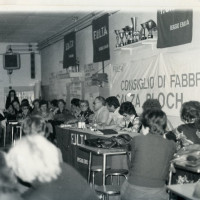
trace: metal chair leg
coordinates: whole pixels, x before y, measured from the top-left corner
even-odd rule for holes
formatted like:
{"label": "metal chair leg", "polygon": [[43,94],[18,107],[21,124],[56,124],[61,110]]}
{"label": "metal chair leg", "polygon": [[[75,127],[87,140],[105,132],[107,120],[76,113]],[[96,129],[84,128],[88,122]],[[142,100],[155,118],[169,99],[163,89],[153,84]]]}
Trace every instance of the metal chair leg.
{"label": "metal chair leg", "polygon": [[92,172],[92,187],[94,187],[95,181],[95,172]]}
{"label": "metal chair leg", "polygon": [[88,168],[88,184],[90,181],[91,167],[91,165],[92,153],[90,151],[89,155]]}
{"label": "metal chair leg", "polygon": [[111,174],[111,185],[113,185],[113,176]]}

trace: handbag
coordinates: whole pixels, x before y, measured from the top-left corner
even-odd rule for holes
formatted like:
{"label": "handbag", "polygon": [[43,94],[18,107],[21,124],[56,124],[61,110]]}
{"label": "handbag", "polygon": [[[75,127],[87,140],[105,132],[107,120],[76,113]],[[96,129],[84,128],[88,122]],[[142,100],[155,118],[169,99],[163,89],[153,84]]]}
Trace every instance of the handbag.
{"label": "handbag", "polygon": [[99,148],[104,148],[108,149],[113,148],[124,148],[129,149],[130,143],[130,142],[132,139],[130,135],[126,134],[121,134],[117,136],[113,136],[110,138],[101,138],[89,139],[85,140],[85,145],[86,145]]}

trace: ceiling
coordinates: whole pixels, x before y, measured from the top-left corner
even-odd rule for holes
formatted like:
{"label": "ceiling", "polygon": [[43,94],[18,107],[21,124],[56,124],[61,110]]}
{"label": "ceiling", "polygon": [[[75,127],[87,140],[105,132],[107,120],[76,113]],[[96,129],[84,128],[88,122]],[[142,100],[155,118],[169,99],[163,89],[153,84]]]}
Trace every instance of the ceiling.
{"label": "ceiling", "polygon": [[0,12],[0,42],[11,43],[39,43],[50,37],[63,30],[88,14],[89,12],[78,12],[72,11],[74,12],[56,12],[58,13],[52,12],[53,13],[41,12],[9,12],[11,13],[5,12]]}
{"label": "ceiling", "polygon": [[[93,13],[100,9],[101,10],[110,10],[111,8],[115,10],[122,9],[128,9],[145,8],[152,8],[159,3],[157,2],[162,2],[161,6],[167,6],[164,4],[172,4],[173,1],[173,7],[182,6],[191,5],[192,1],[198,2],[198,6],[200,0],[151,0],[149,5],[148,0],[127,0],[126,1],[117,0],[60,0],[5,0],[0,0],[0,42],[11,43],[37,43],[42,45],[46,41],[47,41],[59,33],[65,34],[65,30],[67,30],[67,27],[73,27],[73,23],[78,23],[82,24],[89,15],[94,16]],[[180,2],[189,2],[184,4]]]}

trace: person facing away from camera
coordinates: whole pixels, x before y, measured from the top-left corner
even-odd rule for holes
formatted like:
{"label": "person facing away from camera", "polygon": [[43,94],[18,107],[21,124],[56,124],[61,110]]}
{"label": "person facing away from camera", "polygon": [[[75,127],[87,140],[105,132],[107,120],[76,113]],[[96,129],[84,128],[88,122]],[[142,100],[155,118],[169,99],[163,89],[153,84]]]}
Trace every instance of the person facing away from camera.
{"label": "person facing away from camera", "polygon": [[[158,99],[150,99],[152,98],[148,99],[144,102],[142,106],[143,112],[144,113],[149,110],[156,110],[154,109],[162,110],[162,107]],[[169,119],[167,119],[167,125],[166,129],[165,136],[167,139],[176,141],[176,138],[174,132],[173,134],[173,129],[174,129]]]}
{"label": "person facing away from camera", "polygon": [[131,163],[129,171],[128,180],[124,182],[121,188],[121,200],[140,200],[138,199],[147,200],[167,200],[168,196],[166,192],[165,184],[169,173],[170,161],[176,151],[176,146],[174,141],[164,139],[163,135],[165,131],[167,123],[167,116],[163,111],[159,110],[152,110],[145,113],[144,112],[141,120],[143,132],[148,134],[138,136],[134,137],[131,143]]}
{"label": "person facing away from camera", "polygon": [[45,138],[39,134],[33,134],[23,137],[22,139],[17,141],[15,145],[9,151],[6,158],[9,167],[13,169],[14,173],[22,180],[31,184],[31,188],[24,193],[22,197],[27,200],[67,200],[97,200],[95,193],[90,187],[87,183],[85,179],[74,169],[70,166],[62,161],[59,151],[56,146],[51,143]]}
{"label": "person facing away from camera", "polygon": [[4,152],[0,151],[0,199],[3,200],[22,200],[21,196],[20,195],[19,187],[18,186],[17,179],[12,169],[7,166],[6,159],[6,155]]}

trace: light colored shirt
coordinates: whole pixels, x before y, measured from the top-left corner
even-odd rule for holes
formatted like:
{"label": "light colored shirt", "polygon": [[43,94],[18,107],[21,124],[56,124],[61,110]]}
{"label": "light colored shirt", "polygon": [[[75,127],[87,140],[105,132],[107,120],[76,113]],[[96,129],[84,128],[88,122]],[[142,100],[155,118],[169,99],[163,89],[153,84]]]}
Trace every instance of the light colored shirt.
{"label": "light colored shirt", "polygon": [[[122,129],[128,131],[138,133],[140,128],[141,124],[139,117],[132,116],[130,119],[130,121],[125,121],[125,128]],[[133,126],[132,127],[128,127],[129,123],[132,123]]]}
{"label": "light colored shirt", "polygon": [[121,121],[123,121],[123,117],[120,113],[119,115],[119,111],[120,107],[118,107],[112,114],[110,111],[109,119],[108,120],[109,124],[113,124],[116,125],[121,124]]}
{"label": "light colored shirt", "polygon": [[94,116],[94,120],[96,120],[97,124],[99,124],[106,123],[109,118],[109,112],[106,106],[102,106],[99,110],[96,111]]}

